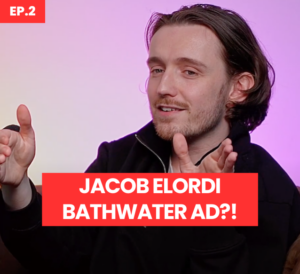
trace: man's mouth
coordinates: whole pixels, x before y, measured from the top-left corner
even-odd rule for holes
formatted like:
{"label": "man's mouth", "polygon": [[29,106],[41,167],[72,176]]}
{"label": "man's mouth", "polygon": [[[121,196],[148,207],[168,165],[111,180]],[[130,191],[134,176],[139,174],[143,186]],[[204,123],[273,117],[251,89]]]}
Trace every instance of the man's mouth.
{"label": "man's mouth", "polygon": [[183,109],[178,107],[172,106],[158,106],[158,109],[164,112],[180,111],[184,110]]}
{"label": "man's mouth", "polygon": [[171,108],[164,107],[160,107],[160,111],[161,110],[165,112],[175,111],[179,111],[179,109]]}

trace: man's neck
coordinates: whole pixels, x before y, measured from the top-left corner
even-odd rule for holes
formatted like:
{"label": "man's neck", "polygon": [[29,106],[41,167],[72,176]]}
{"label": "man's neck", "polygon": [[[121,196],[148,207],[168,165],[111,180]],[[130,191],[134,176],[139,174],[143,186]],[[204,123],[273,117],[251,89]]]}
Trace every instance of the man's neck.
{"label": "man's neck", "polygon": [[[225,121],[219,125],[215,128],[205,134],[192,138],[187,138],[188,149],[191,160],[195,165],[208,151],[209,151],[218,146],[229,134],[230,129],[228,123]],[[173,149],[171,159],[174,172],[180,172],[179,167],[179,160]]]}

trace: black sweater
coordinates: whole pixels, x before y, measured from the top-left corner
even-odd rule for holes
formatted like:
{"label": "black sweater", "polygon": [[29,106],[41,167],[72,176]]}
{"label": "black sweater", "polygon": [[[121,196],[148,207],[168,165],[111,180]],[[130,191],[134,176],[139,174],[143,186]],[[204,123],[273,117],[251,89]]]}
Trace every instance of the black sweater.
{"label": "black sweater", "polygon": [[[258,146],[250,143],[250,136],[243,124],[235,124],[232,128],[229,136],[232,140],[234,149],[239,155],[235,167],[235,172],[259,173],[259,227],[94,227],[41,227],[41,198],[32,184],[33,196],[31,203],[24,209],[12,212],[6,211],[4,202],[0,194],[0,232],[4,242],[15,257],[27,268],[36,269],[38,273],[46,273],[45,268],[51,273],[102,273],[129,274],[160,273],[180,274],[185,273],[216,274],[227,273],[234,274],[259,273],[278,274],[282,272],[287,250],[300,232],[300,196],[294,184],[285,172],[265,150]],[[100,145],[97,158],[86,171],[91,173],[112,172],[167,172],[172,143],[160,139],[156,134],[152,122],[136,133],[110,143],[105,142]],[[247,184],[244,192],[235,195],[247,195]]]}

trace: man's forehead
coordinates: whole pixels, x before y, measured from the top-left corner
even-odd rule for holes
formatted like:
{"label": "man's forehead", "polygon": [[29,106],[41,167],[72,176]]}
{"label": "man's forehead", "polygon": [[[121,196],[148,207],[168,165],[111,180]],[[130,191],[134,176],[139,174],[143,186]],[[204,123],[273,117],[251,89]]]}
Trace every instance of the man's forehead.
{"label": "man's forehead", "polygon": [[184,25],[173,25],[165,26],[158,30],[154,35],[151,40],[149,50],[149,60],[153,57],[172,57],[172,59],[184,58],[197,59],[202,59],[206,57],[212,57],[213,54],[216,57],[220,58],[220,54],[222,50],[222,45],[219,39],[210,29],[205,26],[201,25],[195,25],[186,24]]}

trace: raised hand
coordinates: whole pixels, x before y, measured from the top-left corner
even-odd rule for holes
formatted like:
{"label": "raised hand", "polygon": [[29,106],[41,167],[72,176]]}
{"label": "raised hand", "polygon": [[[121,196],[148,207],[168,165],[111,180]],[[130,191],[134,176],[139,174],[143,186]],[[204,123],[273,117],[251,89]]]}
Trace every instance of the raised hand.
{"label": "raised hand", "polygon": [[230,173],[234,172],[234,165],[237,159],[237,153],[233,151],[231,140],[227,138],[221,144],[218,149],[217,149],[208,155],[204,158],[199,166],[195,166],[193,162],[191,161],[188,150],[188,146],[185,138],[181,133],[176,133],[173,138],[173,147],[175,152],[179,159],[179,168],[181,173]]}
{"label": "raised hand", "polygon": [[17,117],[20,127],[20,132],[11,131],[6,129],[0,130],[0,184],[4,186],[9,186],[16,187],[20,184],[26,173],[29,166],[34,158],[35,152],[35,136],[34,131],[31,125],[31,117],[29,111],[25,105],[20,105],[17,110]]}

